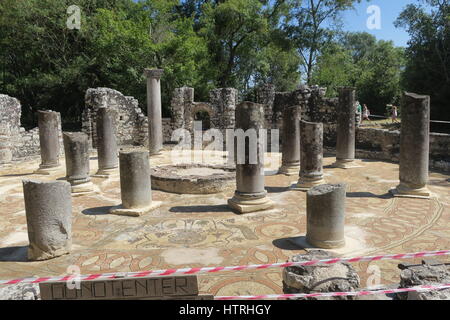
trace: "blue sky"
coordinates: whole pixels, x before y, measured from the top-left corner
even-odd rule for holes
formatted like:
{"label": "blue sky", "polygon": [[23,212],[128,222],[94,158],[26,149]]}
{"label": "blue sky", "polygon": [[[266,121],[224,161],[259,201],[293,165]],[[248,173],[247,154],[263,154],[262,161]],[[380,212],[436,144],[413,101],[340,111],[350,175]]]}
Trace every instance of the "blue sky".
{"label": "blue sky", "polygon": [[[351,10],[344,12],[342,16],[343,24],[343,29],[347,31],[360,32],[367,32],[372,34],[378,38],[376,39],[390,40],[394,41],[395,45],[400,46],[407,46],[407,42],[409,38],[408,34],[404,29],[395,27],[393,23],[407,4],[416,3],[416,4],[421,2],[417,0],[377,0],[365,1],[365,0],[360,3],[355,5],[355,10]],[[371,15],[366,12],[367,8],[372,5],[376,5],[380,8],[381,18],[381,29],[377,30],[375,29],[371,30],[366,27],[367,18]]]}

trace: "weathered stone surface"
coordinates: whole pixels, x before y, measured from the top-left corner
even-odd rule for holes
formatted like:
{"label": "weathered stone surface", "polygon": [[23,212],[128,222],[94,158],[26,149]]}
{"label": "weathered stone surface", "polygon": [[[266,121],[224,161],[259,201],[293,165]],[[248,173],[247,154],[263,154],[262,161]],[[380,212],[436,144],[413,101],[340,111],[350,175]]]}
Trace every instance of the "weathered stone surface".
{"label": "weathered stone surface", "polygon": [[86,134],[79,132],[64,132],[63,134],[65,155],[66,163],[66,178],[69,183],[74,186],[90,182],[90,178],[89,174],[90,170],[89,161],[89,146],[88,137]]}
{"label": "weathered stone surface", "polygon": [[72,211],[71,188],[69,183],[64,181],[53,181],[47,182],[41,181],[23,180],[23,188],[29,240],[28,257],[29,260],[46,260],[66,254],[70,252],[72,240],[71,234],[72,220]]}
{"label": "weathered stone surface", "polygon": [[356,119],[355,88],[350,88],[344,87],[339,89],[338,119],[337,124],[337,135],[336,152],[337,166],[343,165],[352,161],[355,159],[355,141]]}
{"label": "weathered stone surface", "polygon": [[[234,150],[234,158],[236,162],[236,189],[234,197],[228,200],[228,205],[240,213],[264,210],[273,207],[273,203],[266,196],[264,173],[264,143],[258,143],[262,138],[259,130],[264,128],[265,119],[263,106],[250,102],[242,102],[236,109],[236,134],[239,136],[235,139]],[[248,139],[243,136],[247,133],[251,135]]]}
{"label": "weathered stone surface", "polygon": [[38,111],[39,135],[40,146],[41,152],[41,159],[42,161],[39,168],[44,169],[54,168],[59,166],[59,162],[60,148],[58,132],[58,118],[59,116],[57,112],[49,111]]}
{"label": "weathered stone surface", "polygon": [[29,283],[22,284],[18,284],[5,286],[0,286],[0,300],[40,300],[40,295],[39,284],[35,284]]}
{"label": "weathered stone surface", "polygon": [[148,118],[149,140],[149,147],[150,155],[154,155],[159,154],[162,149],[163,143],[162,117],[161,94],[161,87],[160,80],[163,70],[159,69],[149,70],[151,69],[147,69],[143,72],[147,78],[147,110]]}
{"label": "weathered stone surface", "polygon": [[300,137],[300,112],[301,108],[298,104],[298,106],[294,106],[286,107],[283,111],[283,124],[282,139],[283,143],[282,150],[282,165],[278,173],[289,175],[297,175],[300,170],[300,144],[301,146]]}
{"label": "weathered stone surface", "polygon": [[430,193],[427,188],[429,164],[429,147],[430,113],[430,97],[418,95],[413,93],[405,93],[403,97],[402,106],[402,117],[400,141],[400,183],[395,190],[395,195],[404,196],[410,196],[429,197]]}
{"label": "weathered stone surface", "polygon": [[235,186],[235,179],[236,175],[234,167],[214,165],[192,164],[182,164],[174,166],[162,166],[151,170],[151,179],[152,189],[161,190],[168,192],[184,194],[207,194],[218,193]]}
{"label": "weathered stone surface", "polygon": [[[335,263],[337,264],[310,266],[297,266],[287,267],[283,269],[283,293],[305,293],[328,292],[343,292],[358,291],[360,284],[360,279],[355,269],[349,263]],[[326,252],[321,250],[315,250],[304,254],[296,255],[291,257],[288,261],[297,262],[328,259],[335,258]],[[355,298],[350,295],[345,297],[333,297],[301,298],[298,300],[354,300]]]}
{"label": "weathered stone surface", "polygon": [[108,109],[103,107],[98,109],[97,116],[97,140],[98,162],[99,171],[96,173],[100,175],[105,174],[107,175],[111,169],[117,168],[119,162],[118,157],[117,144],[115,134],[114,117]]}
{"label": "weathered stone surface", "polygon": [[120,92],[109,88],[91,88],[86,91],[85,100],[85,108],[82,114],[82,131],[87,134],[93,148],[97,147],[97,113],[99,108],[107,108],[113,118],[117,144],[120,145],[130,144],[131,145],[136,144],[145,145],[148,140],[148,120],[140,108],[138,102],[135,98],[126,96]]}
{"label": "weathered stone surface", "polygon": [[310,189],[307,193],[307,231],[306,240],[311,244],[317,247],[328,249],[341,247],[345,245],[344,231],[345,219],[345,210],[346,188],[346,184],[334,184],[336,185],[325,184]]}
{"label": "weathered stone surface", "polygon": [[[401,271],[400,276],[400,288],[407,288],[425,285],[433,285],[433,286],[450,283],[450,266],[446,265],[436,265],[422,264],[424,265],[411,267]],[[415,292],[401,293],[397,294],[398,298],[404,300],[450,300],[450,289],[443,290],[426,292]]]}
{"label": "weathered stone surface", "polygon": [[120,215],[139,216],[160,206],[161,202],[152,202],[151,181],[149,159],[149,153],[144,151],[137,151],[135,152],[122,152],[119,154],[120,172],[120,181],[122,205],[111,209],[109,213]]}
{"label": "weathered stone surface", "polygon": [[307,190],[312,187],[325,183],[323,176],[323,127],[322,123],[314,123],[303,121],[300,122],[301,148],[301,161],[300,177],[296,188]]}

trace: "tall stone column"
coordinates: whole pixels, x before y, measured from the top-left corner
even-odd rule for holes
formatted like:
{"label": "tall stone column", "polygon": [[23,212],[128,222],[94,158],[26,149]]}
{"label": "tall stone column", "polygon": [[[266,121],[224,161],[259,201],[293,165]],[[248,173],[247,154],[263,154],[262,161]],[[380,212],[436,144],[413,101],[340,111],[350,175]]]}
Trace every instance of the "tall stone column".
{"label": "tall stone column", "polygon": [[282,165],[279,170],[279,174],[284,174],[290,176],[299,174],[300,166],[300,128],[301,110],[300,106],[290,106],[284,108],[283,113],[282,143]]}
{"label": "tall stone column", "polygon": [[38,111],[38,120],[40,144],[41,163],[38,170],[35,171],[36,174],[50,175],[60,167],[59,158],[60,153],[59,132],[59,125],[58,118],[59,114],[56,112],[50,111]]}
{"label": "tall stone column", "polygon": [[299,181],[295,187],[295,189],[306,191],[315,186],[325,184],[325,180],[323,178],[323,123],[315,123],[302,121],[300,122],[301,148],[301,165]]}
{"label": "tall stone column", "polygon": [[90,157],[89,152],[89,141],[88,137],[85,133],[77,132],[63,132],[63,140],[65,153],[66,167],[66,178],[72,187],[72,193],[78,195],[82,195],[93,191],[94,186],[91,181],[89,173],[90,169],[89,161]]}
{"label": "tall stone column", "polygon": [[275,205],[268,197],[265,189],[264,168],[264,150],[265,140],[261,135],[260,130],[264,129],[265,118],[264,117],[264,106],[250,102],[243,102],[236,107],[235,116],[236,122],[235,129],[234,157],[236,164],[236,183],[237,189],[232,199],[228,199],[228,205],[233,209],[242,214],[243,213],[253,212],[271,208]]}
{"label": "tall stone column", "polygon": [[72,210],[71,189],[70,184],[64,181],[50,181],[46,182],[42,181],[23,180],[23,189],[29,241],[28,256],[28,260],[44,260],[70,253],[72,240],[71,234],[72,218]]}
{"label": "tall stone column", "polygon": [[337,184],[333,185],[325,184],[310,189],[307,193],[307,230],[306,241],[316,247],[328,249],[344,247],[345,243],[344,231],[345,219],[345,210],[346,188],[346,184]]}
{"label": "tall stone column", "polygon": [[103,107],[98,109],[96,121],[97,127],[97,142],[98,164],[98,170],[95,177],[101,177],[108,178],[118,167],[119,162],[118,157],[117,143],[115,134],[114,121],[111,113],[108,109]]}
{"label": "tall stone column", "polygon": [[430,97],[411,93],[405,92],[403,98],[401,112],[400,160],[399,158],[400,165],[399,172],[400,183],[398,187],[392,190],[395,196],[406,197],[410,197],[429,198],[431,194],[427,187],[429,175],[429,142],[430,120]]}
{"label": "tall stone column", "polygon": [[355,160],[356,112],[355,88],[349,87],[341,87],[339,90],[339,100],[337,114],[337,134],[336,157],[336,162],[333,167],[347,169],[361,166],[356,165]]}
{"label": "tall stone column", "polygon": [[147,78],[147,104],[149,131],[149,149],[150,155],[155,155],[160,154],[163,147],[162,118],[161,93],[160,83],[160,79],[163,73],[163,69],[145,69],[144,73]]}
{"label": "tall stone column", "polygon": [[152,201],[151,181],[149,159],[149,153],[144,151],[139,151],[137,152],[122,152],[119,154],[120,170],[120,183],[122,204],[111,209],[110,212],[112,214],[132,216],[141,216],[141,215],[157,208],[162,204],[158,201]]}

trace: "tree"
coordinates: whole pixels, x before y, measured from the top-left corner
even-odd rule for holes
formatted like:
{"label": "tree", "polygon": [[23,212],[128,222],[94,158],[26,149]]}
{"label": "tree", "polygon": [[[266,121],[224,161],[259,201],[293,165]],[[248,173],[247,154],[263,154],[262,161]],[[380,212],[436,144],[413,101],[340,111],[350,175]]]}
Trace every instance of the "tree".
{"label": "tree", "polygon": [[[432,118],[450,120],[450,111],[448,107],[448,102],[450,99],[450,1],[446,0],[422,0],[420,4],[410,4],[405,8],[396,21],[396,26],[401,27],[406,29],[410,35],[410,39],[406,50],[407,62],[403,78],[403,83],[406,90],[429,95],[431,96],[431,114]],[[425,9],[423,5],[428,5],[428,10]]]}
{"label": "tree", "polygon": [[[275,1],[263,0],[228,0],[226,1],[207,1],[202,7],[202,14],[200,22],[199,34],[207,41],[209,53],[211,57],[211,63],[209,67],[209,77],[220,87],[235,87],[244,91],[255,86],[258,82],[265,81],[275,75],[271,72],[269,64],[274,61],[274,56],[276,52],[284,56],[284,63],[278,64],[278,68],[285,68],[292,69],[292,64],[286,61],[295,61],[297,54],[292,50],[280,44],[284,35],[279,32],[276,38],[275,33],[279,28],[281,17],[286,17],[289,10],[296,1],[290,0],[279,0]],[[299,71],[288,71],[289,76],[294,83]]]}
{"label": "tree", "polygon": [[312,80],[318,84],[329,88],[327,95],[336,96],[338,86],[356,86],[358,98],[361,102],[367,104],[373,113],[384,114],[386,104],[397,103],[401,94],[401,74],[404,64],[404,49],[395,47],[392,41],[377,41],[375,37],[367,33],[345,33],[339,36],[339,40],[328,46],[317,58],[317,64],[313,70]]}
{"label": "tree", "polygon": [[336,28],[338,27],[339,18],[341,13],[346,10],[352,8],[355,2],[359,2],[362,0],[305,0],[302,5],[297,7],[292,13],[295,18],[295,23],[286,23],[285,28],[290,32],[292,40],[296,42],[300,54],[303,60],[302,66],[306,75],[306,82],[312,85],[312,72],[318,56],[324,47],[332,41],[334,34],[333,29],[325,27],[326,23]]}
{"label": "tree", "polygon": [[[33,112],[38,109],[51,109],[61,112],[65,128],[79,129],[81,111],[84,107],[84,95],[87,88],[101,86],[110,87],[138,98],[141,106],[145,105],[146,98],[145,79],[143,69],[147,67],[162,67],[166,70],[162,80],[163,113],[169,116],[170,97],[174,88],[185,84],[202,88],[206,86],[200,73],[200,69],[206,57],[206,46],[203,40],[194,32],[192,19],[181,17],[174,12],[173,7],[179,2],[175,0],[150,0],[137,2],[130,0],[39,0],[5,0],[0,3],[0,42],[2,50],[0,50],[0,92],[19,98],[23,107],[23,121],[28,128],[37,124]],[[71,30],[66,27],[67,8],[75,2],[81,8],[81,30]]]}

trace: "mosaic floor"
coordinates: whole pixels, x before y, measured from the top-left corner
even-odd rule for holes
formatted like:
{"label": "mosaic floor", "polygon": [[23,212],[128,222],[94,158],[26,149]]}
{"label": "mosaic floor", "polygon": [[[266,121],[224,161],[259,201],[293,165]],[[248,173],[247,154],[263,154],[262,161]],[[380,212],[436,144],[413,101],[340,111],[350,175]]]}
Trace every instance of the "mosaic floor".
{"label": "mosaic floor", "polygon": [[[225,204],[235,190],[213,195],[176,195],[153,190],[153,200],[164,202],[161,208],[140,218],[108,215],[108,208],[121,203],[118,171],[109,179],[92,178],[101,193],[73,198],[73,246],[71,254],[43,262],[26,262],[26,253],[28,241],[21,181],[25,179],[50,180],[65,177],[64,160],[59,171],[51,177],[32,175],[39,163],[37,159],[0,168],[0,279],[33,276],[65,275],[69,266],[78,266],[83,274],[187,267],[220,266],[284,262],[292,255],[306,251],[297,244],[306,233],[306,194],[287,188],[298,178],[269,174],[278,167],[279,154],[275,154],[267,164],[266,187],[269,197],[276,202],[276,209],[243,215],[234,214]],[[398,165],[384,162],[360,160],[361,168],[346,170],[328,168],[335,158],[325,157],[325,177],[329,183],[346,182],[348,186],[346,208],[346,247],[333,252],[340,256],[347,256],[413,252],[425,250],[450,249],[450,182],[448,175],[431,172],[429,189],[436,194],[432,200],[392,198],[387,191],[398,184]],[[282,293],[281,268],[250,272],[219,273],[199,276],[200,292],[217,295],[248,295]],[[398,261],[371,262],[381,270],[380,284],[398,283],[399,278]],[[354,264],[361,278],[362,287],[377,284],[374,268],[366,263]],[[151,166],[171,164],[171,152],[166,150],[162,155],[151,159]],[[97,171],[97,158],[91,155],[91,174]]]}

